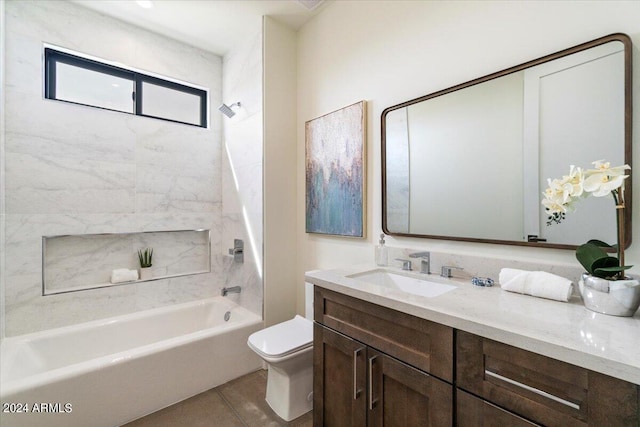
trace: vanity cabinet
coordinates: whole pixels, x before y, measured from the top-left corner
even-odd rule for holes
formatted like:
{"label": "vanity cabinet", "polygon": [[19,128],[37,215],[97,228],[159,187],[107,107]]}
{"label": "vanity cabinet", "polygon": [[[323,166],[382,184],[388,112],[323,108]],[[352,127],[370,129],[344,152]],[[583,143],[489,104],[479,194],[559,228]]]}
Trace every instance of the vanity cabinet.
{"label": "vanity cabinet", "polygon": [[580,367],[401,312],[316,286],[314,292],[314,426],[396,426],[527,427],[537,426],[556,427],[640,427],[640,386]]}
{"label": "vanity cabinet", "polygon": [[[576,366],[462,331],[456,331],[457,360],[456,364],[457,410],[459,425],[479,426],[496,425],[479,422],[500,410],[508,411],[514,418],[523,418],[522,423],[512,425],[535,425],[573,427],[595,426],[638,427],[640,423],[640,397],[638,385],[617,379]],[[462,423],[462,419],[476,419],[475,423]]]}
{"label": "vanity cabinet", "polygon": [[453,351],[453,329],[344,295],[315,287],[314,306],[316,324],[314,326],[314,426],[451,426],[453,417]]}

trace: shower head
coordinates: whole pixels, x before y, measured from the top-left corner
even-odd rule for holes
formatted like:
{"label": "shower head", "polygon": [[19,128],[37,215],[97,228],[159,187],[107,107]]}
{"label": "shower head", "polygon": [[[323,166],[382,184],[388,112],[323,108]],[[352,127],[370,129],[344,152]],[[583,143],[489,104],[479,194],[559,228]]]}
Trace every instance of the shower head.
{"label": "shower head", "polygon": [[233,110],[232,108],[237,106],[238,107],[242,106],[240,102],[235,102],[237,103],[234,103],[229,106],[223,103],[219,108],[219,112],[220,111],[229,118],[231,118],[236,114]]}

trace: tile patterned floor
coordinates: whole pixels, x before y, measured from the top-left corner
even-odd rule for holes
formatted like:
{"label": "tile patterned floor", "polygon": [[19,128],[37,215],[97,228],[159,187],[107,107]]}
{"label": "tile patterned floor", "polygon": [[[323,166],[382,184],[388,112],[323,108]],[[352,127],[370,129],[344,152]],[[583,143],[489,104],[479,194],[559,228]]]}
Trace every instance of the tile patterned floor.
{"label": "tile patterned floor", "polygon": [[176,426],[201,427],[278,427],[283,426],[312,427],[312,412],[308,413],[290,422],[286,422],[279,418],[267,404],[265,398],[267,371],[260,370],[232,381],[127,424],[122,427],[172,427]]}

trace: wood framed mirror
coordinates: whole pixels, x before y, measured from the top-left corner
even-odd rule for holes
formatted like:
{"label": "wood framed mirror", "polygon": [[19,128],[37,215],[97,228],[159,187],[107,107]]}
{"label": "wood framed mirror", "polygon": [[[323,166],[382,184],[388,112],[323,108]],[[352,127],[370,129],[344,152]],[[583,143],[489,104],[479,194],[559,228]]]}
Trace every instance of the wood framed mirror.
{"label": "wood framed mirror", "polygon": [[[548,227],[546,212],[540,202],[548,179],[567,175],[571,164],[591,169],[593,161],[605,159],[615,166],[631,163],[632,127],[631,60],[632,43],[627,35],[618,33],[607,36],[387,108],[382,112],[382,218],[384,232],[390,235],[559,248],[574,248],[592,238],[613,243],[616,239],[616,219],[612,201],[591,198],[581,201],[577,211],[568,215],[562,225]],[[631,176],[625,182],[626,247],[631,242]]]}

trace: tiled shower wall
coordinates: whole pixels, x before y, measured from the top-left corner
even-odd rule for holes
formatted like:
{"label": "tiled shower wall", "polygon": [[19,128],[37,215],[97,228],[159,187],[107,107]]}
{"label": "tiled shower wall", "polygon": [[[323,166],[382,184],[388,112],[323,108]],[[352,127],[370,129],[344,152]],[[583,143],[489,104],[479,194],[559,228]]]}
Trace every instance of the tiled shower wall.
{"label": "tiled shower wall", "polygon": [[150,280],[210,272],[210,259],[209,230],[177,230],[170,231],[118,234],[87,234],[63,236],[49,236],[43,239],[43,293],[50,294],[84,290],[109,286],[122,286],[122,280],[112,284],[112,272],[116,269],[139,270],[139,252],[146,248],[153,248],[152,266],[147,269],[144,278],[135,279],[130,277],[123,281]]}
{"label": "tiled shower wall", "polygon": [[[8,1],[6,5],[6,126],[5,130],[6,218],[5,335],[10,336],[217,295],[232,275],[237,281],[255,269],[248,265],[234,264],[226,252],[233,242],[223,240],[224,229],[243,228],[222,215],[222,177],[221,116],[216,109],[221,101],[222,61],[220,57],[66,2]],[[44,297],[41,294],[41,236],[48,235],[176,230],[211,229],[212,273]],[[209,88],[210,106],[210,128],[206,129],[43,99],[42,88],[42,42],[59,46]],[[236,298],[248,300],[251,310],[261,310],[261,288],[258,295],[244,294]],[[256,186],[261,188],[261,176]]]}
{"label": "tiled shower wall", "polygon": [[223,101],[229,105],[236,102],[241,102],[242,107],[235,110],[237,114],[232,118],[223,117],[222,156],[223,203],[222,211],[224,228],[222,237],[224,242],[232,243],[234,238],[242,238],[244,242],[245,265],[227,270],[224,275],[228,285],[242,285],[242,305],[261,315],[263,311],[263,142],[262,69],[262,28],[245,27],[243,31],[246,36],[245,41],[223,59]]}

